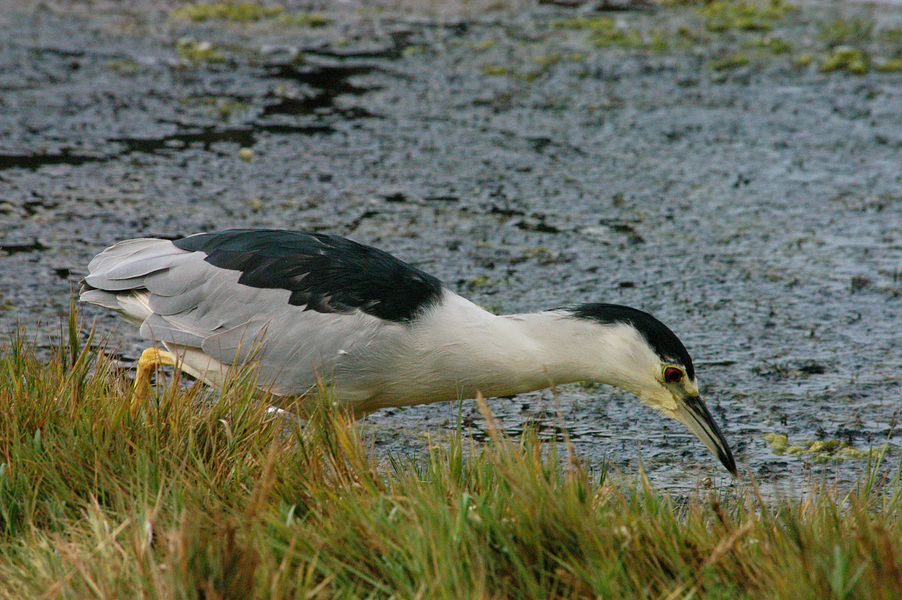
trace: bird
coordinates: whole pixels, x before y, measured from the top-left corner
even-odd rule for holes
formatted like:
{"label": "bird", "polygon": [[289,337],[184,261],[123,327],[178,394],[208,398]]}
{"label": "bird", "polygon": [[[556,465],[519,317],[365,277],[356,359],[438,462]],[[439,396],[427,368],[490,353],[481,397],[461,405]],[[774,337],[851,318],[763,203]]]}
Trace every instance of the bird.
{"label": "bird", "polygon": [[700,395],[692,359],[682,342],[668,327],[646,311],[616,304],[584,303],[530,313],[496,315],[450,289],[437,278],[384,251],[337,235],[276,229],[230,229],[173,239],[143,238],[120,241],[91,259],[80,290],[80,301],[117,311],[155,345],[141,353],[135,385],[139,386],[159,364],[172,365],[214,387],[222,386],[231,369],[244,366],[252,369],[257,386],[276,396],[294,397],[301,407],[314,401],[326,382],[330,400],[356,419],[379,409],[473,398],[510,396],[574,382],[600,382],[628,391],[653,408],[685,425],[735,477],[738,473],[730,447]]}

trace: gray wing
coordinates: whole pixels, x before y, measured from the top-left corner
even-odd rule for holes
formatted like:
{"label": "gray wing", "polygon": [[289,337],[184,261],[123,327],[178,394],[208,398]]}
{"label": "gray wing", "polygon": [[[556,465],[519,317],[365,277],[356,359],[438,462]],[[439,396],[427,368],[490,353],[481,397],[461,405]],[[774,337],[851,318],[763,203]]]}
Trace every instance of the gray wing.
{"label": "gray wing", "polygon": [[360,311],[328,313],[309,310],[289,302],[291,290],[254,287],[238,283],[240,272],[215,266],[206,261],[204,252],[182,250],[166,239],[138,239],[119,243],[98,255],[91,263],[81,291],[80,300],[120,311],[127,320],[139,326],[142,337],[163,344],[197,349],[226,365],[238,365],[252,359],[260,384],[278,394],[298,394],[306,392],[320,380],[334,383],[337,393],[347,400],[363,400],[373,394],[384,374],[379,371],[373,358],[391,351],[393,345],[402,344],[408,328],[402,323],[383,320]]}

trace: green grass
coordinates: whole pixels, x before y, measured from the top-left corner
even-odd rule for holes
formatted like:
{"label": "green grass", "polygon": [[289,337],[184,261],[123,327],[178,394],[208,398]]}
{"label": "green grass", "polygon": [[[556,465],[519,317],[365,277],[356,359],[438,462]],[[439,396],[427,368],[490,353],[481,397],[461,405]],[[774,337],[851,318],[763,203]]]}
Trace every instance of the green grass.
{"label": "green grass", "polygon": [[146,403],[133,405],[128,381],[94,340],[81,337],[73,316],[68,337],[51,357],[39,359],[23,335],[0,349],[0,598],[783,598],[897,598],[902,585],[902,530],[898,481],[878,482],[866,477],[851,494],[816,488],[801,500],[763,501],[749,482],[745,493],[720,492],[678,503],[641,482],[635,486],[585,471],[573,455],[563,457],[528,433],[521,440],[505,440],[488,422],[492,441],[480,446],[460,434],[416,460],[377,459],[357,426],[324,405],[306,425],[268,413],[246,382],[236,381],[213,403],[208,392],[171,381]]}

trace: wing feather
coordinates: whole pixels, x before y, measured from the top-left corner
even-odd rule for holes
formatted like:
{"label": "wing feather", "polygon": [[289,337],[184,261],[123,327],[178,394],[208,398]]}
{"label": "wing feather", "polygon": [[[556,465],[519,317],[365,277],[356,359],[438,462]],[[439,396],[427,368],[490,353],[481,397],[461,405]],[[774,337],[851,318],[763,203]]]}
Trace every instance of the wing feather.
{"label": "wing feather", "polygon": [[[265,232],[256,239],[249,231],[229,232],[225,239],[230,262],[213,261],[197,239],[187,245],[159,239],[139,239],[118,243],[92,259],[81,293],[81,300],[116,310],[138,327],[142,337],[179,349],[188,368],[210,382],[221,381],[222,368],[252,360],[261,385],[278,394],[303,394],[324,379],[334,383],[336,393],[346,400],[366,400],[388,376],[374,367],[374,357],[386,355],[408,333],[407,314],[418,309],[416,304],[402,305],[399,293],[393,290],[391,319],[380,318],[377,299],[362,285],[367,272],[357,273],[353,269],[365,269],[369,250],[337,237],[311,237],[305,234]],[[433,289],[435,282],[392,257],[379,252],[377,266],[388,269],[393,277],[413,277],[419,294]],[[265,265],[276,273],[255,272],[249,282],[246,268],[260,269]],[[357,263],[342,262],[339,250],[349,250]],[[297,302],[299,292],[310,297],[308,304]],[[277,242],[275,251],[264,243],[268,240]],[[203,376],[212,363],[216,372]],[[330,283],[327,274],[342,275]],[[321,269],[311,275],[304,270]],[[330,300],[330,293],[342,301]]]}
{"label": "wing feather", "polygon": [[205,339],[209,336],[209,332],[193,326],[188,322],[172,317],[167,317],[152,313],[139,324],[139,333],[144,338],[158,343],[171,344],[197,348],[201,347]]}
{"label": "wing feather", "polygon": [[168,240],[145,238],[121,242],[107,249],[92,260],[88,266],[89,274],[86,278],[87,284],[100,289],[131,289],[135,280],[154,272],[165,270],[174,265],[185,253],[176,247]]}
{"label": "wing feather", "polygon": [[158,268],[144,276],[143,286],[156,296],[174,297],[183,295],[204,285],[210,277],[209,265],[204,262],[202,253],[196,253],[186,254],[182,252],[161,262],[162,268]]}

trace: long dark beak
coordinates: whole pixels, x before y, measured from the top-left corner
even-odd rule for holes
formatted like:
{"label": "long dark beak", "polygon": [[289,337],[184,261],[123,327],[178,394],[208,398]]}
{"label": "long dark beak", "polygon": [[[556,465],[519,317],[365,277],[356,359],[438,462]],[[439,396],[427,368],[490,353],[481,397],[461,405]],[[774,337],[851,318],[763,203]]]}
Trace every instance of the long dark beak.
{"label": "long dark beak", "polygon": [[731,474],[738,476],[734,459],[729,446],[723,435],[700,396],[688,394],[677,398],[677,408],[675,417],[690,429],[720,461]]}

